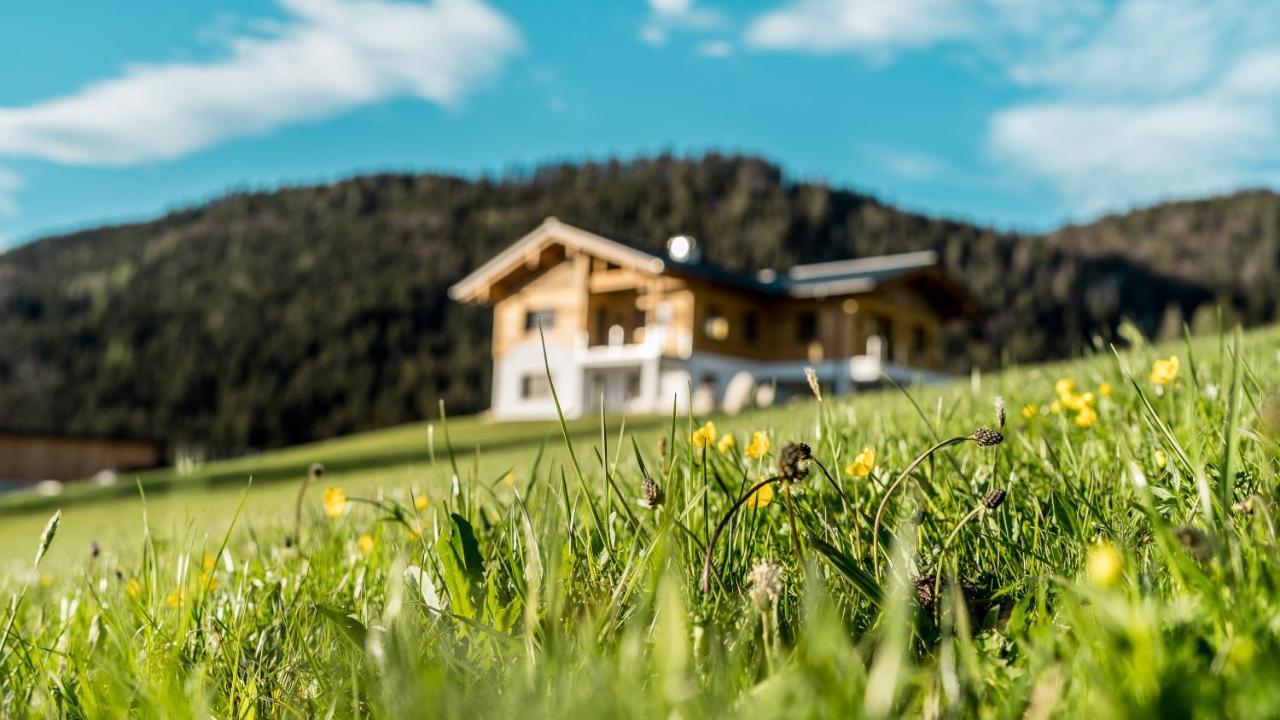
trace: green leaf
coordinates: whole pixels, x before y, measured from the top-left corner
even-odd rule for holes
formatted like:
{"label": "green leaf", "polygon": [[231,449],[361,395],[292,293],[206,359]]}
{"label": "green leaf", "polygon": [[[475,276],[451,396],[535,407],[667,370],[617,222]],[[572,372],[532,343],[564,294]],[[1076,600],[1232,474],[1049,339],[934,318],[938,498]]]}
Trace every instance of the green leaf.
{"label": "green leaf", "polygon": [[316,603],[313,607],[322,616],[334,624],[358,648],[363,650],[368,631],[364,624],[355,617],[334,606]]}
{"label": "green leaf", "polygon": [[443,579],[450,598],[453,614],[476,620],[483,595],[483,559],[472,527],[466,519],[453,512],[450,516],[451,522],[448,531],[439,538],[435,548],[441,561]]}
{"label": "green leaf", "polygon": [[848,579],[855,589],[874,605],[879,605],[881,594],[880,587],[875,579],[846,554],[823,540],[815,534],[810,533],[810,540],[812,547],[816,550],[837,570]]}

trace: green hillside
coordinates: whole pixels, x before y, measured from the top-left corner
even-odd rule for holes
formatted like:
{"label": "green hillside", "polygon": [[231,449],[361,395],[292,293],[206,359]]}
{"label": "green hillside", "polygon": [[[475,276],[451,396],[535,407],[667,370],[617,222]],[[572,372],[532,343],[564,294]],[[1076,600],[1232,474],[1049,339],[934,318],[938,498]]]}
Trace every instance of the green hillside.
{"label": "green hillside", "polygon": [[984,323],[949,328],[947,357],[954,370],[1067,357],[1110,340],[1126,317],[1154,337],[1177,338],[1185,321],[1198,331],[1215,328],[1217,305],[1249,325],[1280,319],[1280,198],[1266,191],[1162,205],[1035,237],[902,211],[856,191],[787,178],[778,167],[756,158],[710,155],[696,159],[664,157],[631,161],[550,166],[525,174],[472,180],[436,175],[375,175],[319,186],[236,194],[143,223],[93,229],[37,241],[0,255],[0,407],[24,409],[4,423],[77,432],[158,437],[214,455],[294,444],[432,417],[440,399],[459,415],[483,409],[489,396],[489,313],[448,301],[446,287],[548,216],[655,248],[675,232],[698,236],[709,260],[740,270],[929,248],[981,299],[989,313]]}

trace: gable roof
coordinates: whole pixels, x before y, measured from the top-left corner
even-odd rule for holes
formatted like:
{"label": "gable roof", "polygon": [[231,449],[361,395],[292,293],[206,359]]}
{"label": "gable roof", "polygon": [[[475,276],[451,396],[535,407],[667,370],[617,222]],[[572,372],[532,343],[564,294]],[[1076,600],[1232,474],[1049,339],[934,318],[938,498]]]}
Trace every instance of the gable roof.
{"label": "gable roof", "polygon": [[481,296],[483,288],[504,276],[534,253],[554,242],[588,253],[623,266],[639,268],[655,273],[662,273],[665,263],[663,258],[562,222],[550,215],[537,227],[449,288],[449,295],[453,300],[472,301]]}
{"label": "gable roof", "polygon": [[767,294],[804,298],[816,298],[868,292],[886,283],[917,275],[927,276],[957,297],[957,305],[965,312],[976,312],[977,304],[963,287],[953,281],[941,270],[937,253],[930,250],[794,266],[783,274],[768,269],[752,275],[739,273],[708,263],[685,263],[662,257],[624,242],[610,239],[548,217],[536,228],[449,288],[450,297],[459,301],[484,300],[488,286],[517,268],[535,253],[554,243],[585,252],[625,267],[632,267],[656,274],[666,272],[679,275],[690,275]]}

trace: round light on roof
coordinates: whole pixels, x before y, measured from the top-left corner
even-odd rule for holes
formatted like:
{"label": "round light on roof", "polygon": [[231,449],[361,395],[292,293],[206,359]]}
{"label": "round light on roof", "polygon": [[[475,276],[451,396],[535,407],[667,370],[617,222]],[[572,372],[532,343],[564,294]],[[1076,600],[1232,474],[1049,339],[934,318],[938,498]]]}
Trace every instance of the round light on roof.
{"label": "round light on roof", "polygon": [[694,259],[697,245],[696,241],[692,236],[682,234],[671,237],[667,242],[668,255],[674,260],[678,262],[689,262]]}

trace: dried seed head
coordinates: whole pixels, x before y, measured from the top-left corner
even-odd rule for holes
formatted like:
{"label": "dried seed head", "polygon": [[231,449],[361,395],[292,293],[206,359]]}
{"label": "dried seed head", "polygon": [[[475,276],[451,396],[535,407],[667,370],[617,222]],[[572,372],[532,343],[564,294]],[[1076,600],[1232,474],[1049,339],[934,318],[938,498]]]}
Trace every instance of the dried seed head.
{"label": "dried seed head", "polygon": [[1003,504],[1007,496],[1007,492],[1003,489],[993,489],[985,494],[982,499],[982,503],[988,510],[995,510]]}
{"label": "dried seed head", "polygon": [[751,599],[758,611],[766,613],[777,601],[782,591],[783,572],[781,566],[765,561],[757,563],[747,575],[747,579],[749,586],[748,592]]}
{"label": "dried seed head", "polygon": [[980,447],[993,447],[1003,443],[1004,437],[1002,433],[985,426],[983,426],[974,431],[972,438]]}
{"label": "dried seed head", "polygon": [[100,553],[100,547],[97,541],[91,541],[89,548],[89,554],[91,558],[95,558],[99,557]]}
{"label": "dried seed head", "polygon": [[325,468],[320,462],[314,462],[308,469],[308,479],[313,482],[324,474]]}
{"label": "dried seed head", "polygon": [[665,500],[665,494],[661,487],[656,481],[647,476],[642,479],[641,488],[642,496],[638,501],[641,506],[653,510],[659,509]]}
{"label": "dried seed head", "polygon": [[658,453],[661,458],[665,458],[667,455],[667,438],[664,434],[658,438]]}
{"label": "dried seed head", "polygon": [[1003,430],[1005,426],[1007,418],[1005,404],[1003,398],[999,396],[997,396],[994,401],[995,412],[998,429]]}
{"label": "dried seed head", "polygon": [[1205,561],[1212,557],[1212,548],[1208,537],[1200,529],[1187,525],[1181,525],[1174,529],[1174,534],[1185,550],[1196,560]]}
{"label": "dried seed head", "polygon": [[805,366],[804,371],[806,380],[813,394],[818,401],[822,402],[822,397],[821,388],[816,373],[812,367]]}
{"label": "dried seed head", "polygon": [[914,526],[919,526],[924,524],[928,517],[927,512],[921,507],[917,507],[910,517],[910,523]]}
{"label": "dried seed head", "polygon": [[788,443],[781,448],[777,460],[777,471],[779,476],[789,482],[796,482],[807,477],[809,470],[807,464],[812,457],[810,446],[804,443]]}
{"label": "dried seed head", "polygon": [[[958,584],[965,601],[967,611],[971,617],[980,619],[985,617],[991,605],[987,590],[975,580],[965,579]],[[937,598],[934,593],[937,577],[935,573],[929,572],[916,577],[913,582],[916,593],[916,598],[921,608],[927,612],[933,612]]]}

